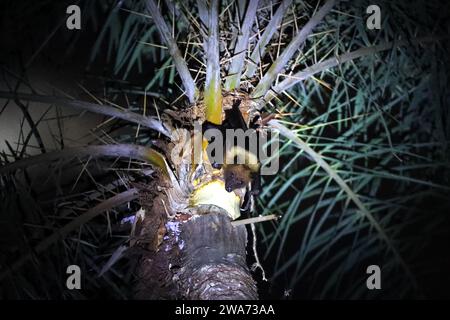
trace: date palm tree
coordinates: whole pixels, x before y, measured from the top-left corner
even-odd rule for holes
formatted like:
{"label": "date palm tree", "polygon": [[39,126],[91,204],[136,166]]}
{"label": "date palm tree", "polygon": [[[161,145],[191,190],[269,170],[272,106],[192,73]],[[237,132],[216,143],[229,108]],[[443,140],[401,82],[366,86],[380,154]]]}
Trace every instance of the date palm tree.
{"label": "date palm tree", "polygon": [[[52,296],[57,292],[75,298],[82,294],[67,291],[62,281],[66,265],[79,264],[84,272],[85,296],[96,296],[106,290],[112,297],[148,299],[257,299],[261,295],[325,298],[416,297],[429,296],[435,276],[448,261],[430,253],[431,248],[438,251],[448,233],[448,143],[448,97],[447,41],[448,20],[436,1],[405,4],[379,1],[381,28],[372,30],[366,25],[368,1],[223,0],[169,1],[113,1],[101,4],[81,3],[83,10],[89,12],[90,30],[101,24],[91,56],[90,68],[105,58],[113,76],[97,94],[83,87],[93,101],[85,101],[33,91],[1,90],[2,101],[18,105],[31,130],[23,132],[20,150],[13,147],[3,151],[1,173],[1,210],[9,233],[21,234],[16,250],[2,255],[0,277],[21,296],[33,297]],[[263,188],[250,217],[239,217],[244,194],[225,191],[222,178],[203,157],[194,161],[189,141],[194,124],[206,121],[221,124],[223,112],[238,97],[248,115],[261,114],[266,128],[279,132],[282,145],[275,156],[280,158],[280,170],[275,176],[264,176]],[[95,143],[80,147],[47,151],[39,134],[39,121],[32,119],[24,102],[36,102],[107,116],[106,129]],[[366,289],[366,267],[373,264],[381,266],[384,292]],[[42,176],[43,168],[56,193],[51,198],[35,184]],[[37,142],[42,154],[25,156],[31,140]],[[51,270],[54,277],[38,271]],[[30,232],[25,225],[35,225]]]}

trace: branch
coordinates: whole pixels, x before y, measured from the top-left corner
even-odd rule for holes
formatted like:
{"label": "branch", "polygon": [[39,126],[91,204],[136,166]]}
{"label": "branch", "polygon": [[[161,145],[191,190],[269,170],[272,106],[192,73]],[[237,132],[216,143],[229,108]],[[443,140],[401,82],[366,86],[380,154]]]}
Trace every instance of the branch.
{"label": "branch", "polygon": [[256,228],[254,224],[251,224],[252,235],[253,237],[253,242],[252,247],[255,260],[255,262],[252,266],[251,269],[253,272],[257,270],[258,268],[261,270],[262,274],[262,280],[264,281],[268,281],[266,277],[265,271],[262,265],[261,265],[257,250],[257,243]]}
{"label": "branch", "polygon": [[197,0],[197,4],[199,16],[202,23],[206,26],[208,25],[208,10],[206,5],[205,0]]}
{"label": "branch", "polygon": [[[45,154],[46,151],[42,138],[37,128],[37,122],[36,124],[28,111],[28,107],[21,103],[20,99],[16,98],[14,100],[17,105],[21,110],[27,122],[30,127],[30,133],[32,133],[38,143],[41,152]],[[26,144],[24,144],[24,149],[22,150],[25,150]],[[29,135],[27,138],[28,141],[28,137],[32,137]]]}
{"label": "branch", "polygon": [[117,118],[135,123],[154,130],[170,138],[170,132],[160,121],[153,117],[147,117],[127,110],[123,110],[107,105],[102,105],[76,100],[74,100],[52,96],[48,96],[33,94],[19,93],[15,93],[3,91],[0,91],[0,98],[25,100],[53,104],[60,105],[80,110],[84,110]]}
{"label": "branch", "polygon": [[245,76],[248,78],[254,77],[253,76],[256,71],[257,67],[260,62],[262,57],[264,57],[266,51],[266,47],[275,32],[280,24],[285,12],[292,2],[292,0],[283,0],[282,2],[266,27],[261,37],[257,43],[250,57],[247,70]]}
{"label": "branch", "polygon": [[331,68],[352,60],[394,48],[407,44],[425,42],[436,41],[440,38],[432,37],[417,38],[419,39],[395,41],[359,49],[322,61],[304,69],[285,79],[272,89],[274,92],[268,92],[265,97],[265,100],[268,101],[279,93],[308,78],[317,73],[325,71]]}
{"label": "branch", "polygon": [[328,0],[321,8],[308,22],[296,36],[292,40],[283,52],[271,66],[264,76],[259,82],[257,86],[251,95],[254,98],[263,98],[269,90],[271,85],[279,74],[284,68],[297,50],[301,48],[309,35],[310,35],[315,27],[322,21],[326,14],[330,12],[336,0]]}
{"label": "branch", "polygon": [[204,96],[206,108],[206,119],[212,123],[221,124],[222,108],[222,101],[221,103],[222,95],[221,90],[219,46],[219,30],[218,21],[219,7],[218,0],[211,0],[208,16],[208,40],[206,55],[206,70],[205,91]]}
{"label": "branch", "polygon": [[277,220],[278,218],[276,215],[272,214],[270,215],[268,215],[255,217],[239,220],[233,221],[230,223],[234,226],[250,224],[273,220]]}
{"label": "branch", "polygon": [[154,156],[155,151],[150,148],[142,146],[129,144],[120,144],[116,145],[96,145],[71,148],[45,153],[15,161],[0,168],[0,175],[8,173],[20,169],[27,168],[31,166],[43,163],[47,163],[58,160],[65,159],[72,159],[76,157],[84,157],[89,156],[93,158],[105,157],[124,157],[149,161],[153,164],[155,161]]}
{"label": "branch", "polygon": [[237,43],[234,50],[234,56],[232,57],[230,66],[228,72],[228,77],[225,84],[225,89],[229,91],[239,87],[241,75],[245,60],[251,28],[255,19],[256,13],[257,8],[260,0],[250,0],[246,13],[245,18],[241,27],[240,34],[238,37]]}
{"label": "branch", "polygon": [[73,220],[62,228],[57,230],[51,235],[35,246],[33,251],[25,255],[24,255],[9,267],[0,273],[0,280],[19,268],[36,255],[41,253],[57,241],[63,238],[72,231],[91,220],[100,214],[115,207],[131,201],[138,197],[138,191],[134,188],[116,195],[104,201]]}
{"label": "branch", "polygon": [[171,13],[174,17],[174,18],[183,20],[183,23],[187,26],[189,26],[189,20],[181,9],[180,11],[176,4],[177,3],[172,0],[165,0],[165,3]]}
{"label": "branch", "polygon": [[[202,25],[206,27],[207,28],[209,22],[208,17],[208,9],[206,5],[205,0],[197,0],[197,6],[199,15]],[[202,31],[204,30],[200,26],[200,30],[204,39],[203,42],[203,49],[205,53],[205,56],[208,51],[208,38]]]}
{"label": "branch", "polygon": [[194,81],[179,49],[174,38],[172,36],[169,28],[164,20],[158,7],[154,0],[147,0],[147,9],[148,13],[152,16],[155,24],[159,32],[161,38],[163,42],[167,45],[170,54],[174,60],[175,66],[181,78],[188,98],[190,103],[194,103],[198,92]]}

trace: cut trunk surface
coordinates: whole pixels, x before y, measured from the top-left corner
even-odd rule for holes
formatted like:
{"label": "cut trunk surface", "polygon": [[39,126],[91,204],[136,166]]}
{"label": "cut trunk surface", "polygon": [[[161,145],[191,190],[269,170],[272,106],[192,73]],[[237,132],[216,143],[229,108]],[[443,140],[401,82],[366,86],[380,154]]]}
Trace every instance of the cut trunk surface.
{"label": "cut trunk surface", "polygon": [[212,212],[204,215],[196,216],[187,221],[168,222],[167,227],[167,234],[157,252],[149,252],[144,255],[139,266],[135,297],[141,299],[168,298],[195,300],[237,299],[254,300],[258,298],[256,283],[253,279],[246,262],[246,252],[247,234],[245,226],[233,226],[227,214],[220,212]]}

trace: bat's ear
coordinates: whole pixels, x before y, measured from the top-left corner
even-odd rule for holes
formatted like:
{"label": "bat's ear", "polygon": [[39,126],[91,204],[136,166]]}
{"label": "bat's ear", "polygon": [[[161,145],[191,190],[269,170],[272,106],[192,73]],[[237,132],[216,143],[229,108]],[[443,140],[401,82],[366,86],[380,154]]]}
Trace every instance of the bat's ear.
{"label": "bat's ear", "polygon": [[239,107],[241,103],[241,99],[237,98],[235,99],[234,99],[233,103],[233,107],[237,108]]}

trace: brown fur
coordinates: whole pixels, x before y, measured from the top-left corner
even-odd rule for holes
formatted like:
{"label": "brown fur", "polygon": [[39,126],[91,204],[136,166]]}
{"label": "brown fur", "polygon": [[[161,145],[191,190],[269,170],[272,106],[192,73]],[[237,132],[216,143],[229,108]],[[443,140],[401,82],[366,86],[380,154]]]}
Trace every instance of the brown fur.
{"label": "brown fur", "polygon": [[251,169],[244,165],[233,164],[229,165],[224,165],[224,172],[225,188],[228,192],[245,187],[251,182]]}

